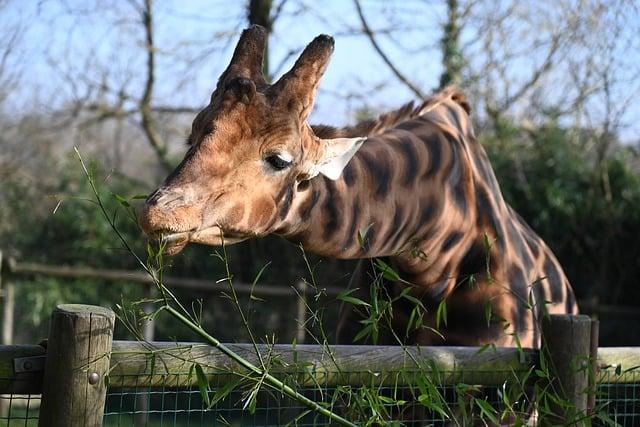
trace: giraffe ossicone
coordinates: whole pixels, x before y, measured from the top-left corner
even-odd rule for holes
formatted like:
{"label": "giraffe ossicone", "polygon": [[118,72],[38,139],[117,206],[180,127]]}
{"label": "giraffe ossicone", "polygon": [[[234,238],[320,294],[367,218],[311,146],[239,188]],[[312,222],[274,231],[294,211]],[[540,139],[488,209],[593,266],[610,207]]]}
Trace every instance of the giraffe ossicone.
{"label": "giraffe ossicone", "polygon": [[[223,72],[207,106],[194,119],[185,158],[148,199],[140,215],[140,224],[150,239],[164,238],[168,255],[176,254],[191,242],[217,246],[275,233],[320,255],[346,259],[385,258],[403,280],[387,284],[389,294],[398,297],[411,282],[411,294],[425,305],[424,328],[409,328],[411,308],[402,297],[394,300],[393,335],[403,337],[406,343],[418,344],[536,346],[540,343],[540,317],[545,313],[577,313],[577,305],[570,285],[552,251],[505,201],[483,147],[475,140],[468,103],[461,91],[450,87],[415,105],[410,103],[375,119],[340,128],[307,124],[319,83],[335,46],[330,36],[317,36],[304,50],[292,68],[271,86],[261,73],[266,31],[256,25],[243,32],[227,69]],[[350,286],[357,290],[354,296],[368,299],[372,278],[379,273],[372,262],[361,261]],[[338,326],[338,341],[350,343],[361,327],[359,313],[345,306]],[[436,311],[444,299],[447,304],[447,323],[437,334],[433,330],[438,323]]]}

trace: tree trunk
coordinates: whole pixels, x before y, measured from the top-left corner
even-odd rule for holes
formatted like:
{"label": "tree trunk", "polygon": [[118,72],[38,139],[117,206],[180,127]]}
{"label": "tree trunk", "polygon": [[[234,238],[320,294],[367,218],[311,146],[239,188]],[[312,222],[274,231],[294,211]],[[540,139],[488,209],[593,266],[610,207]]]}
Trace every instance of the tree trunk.
{"label": "tree trunk", "polygon": [[269,46],[268,39],[271,32],[273,23],[271,15],[272,4],[272,0],[249,0],[248,9],[248,20],[250,25],[259,25],[264,27],[267,31],[267,41],[265,44],[265,49],[263,65],[263,73],[268,83],[271,80],[269,72]]}
{"label": "tree trunk", "polygon": [[447,6],[448,18],[443,29],[443,36],[441,41],[441,45],[443,54],[443,64],[444,70],[441,76],[440,83],[440,89],[451,84],[460,84],[461,80],[461,72],[463,65],[463,59],[459,43],[460,33],[458,5],[458,0],[447,0]]}

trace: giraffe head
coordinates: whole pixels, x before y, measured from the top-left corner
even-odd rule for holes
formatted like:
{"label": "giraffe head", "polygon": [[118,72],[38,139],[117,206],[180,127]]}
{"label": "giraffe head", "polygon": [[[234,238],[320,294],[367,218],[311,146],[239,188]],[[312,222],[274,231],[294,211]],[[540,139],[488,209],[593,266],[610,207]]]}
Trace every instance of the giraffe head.
{"label": "giraffe head", "polygon": [[189,242],[215,245],[235,243],[251,237],[286,231],[285,219],[290,208],[309,185],[309,181],[320,174],[336,180],[344,167],[365,139],[358,138],[321,139],[314,134],[307,122],[319,82],[333,51],[333,39],[325,35],[318,36],[306,47],[292,68],[272,85],[268,85],[262,73],[263,52],[266,40],[266,30],[254,25],[242,33],[229,65],[220,78],[209,103],[194,119],[188,142],[189,148],[183,160],[156,191],[149,196],[141,213],[140,222],[145,233],[152,239],[164,238],[167,243],[166,254],[176,254]]}

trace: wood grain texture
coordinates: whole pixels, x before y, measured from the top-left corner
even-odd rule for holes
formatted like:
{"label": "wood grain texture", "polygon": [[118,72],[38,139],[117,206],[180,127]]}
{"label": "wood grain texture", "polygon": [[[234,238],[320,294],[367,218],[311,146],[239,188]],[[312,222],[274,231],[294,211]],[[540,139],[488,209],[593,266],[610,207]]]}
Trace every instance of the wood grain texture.
{"label": "wood grain texture", "polygon": [[[323,347],[312,345],[277,345],[273,346],[259,345],[258,349],[265,360],[271,360],[271,373],[301,373],[297,378],[301,384],[313,385],[316,381],[324,385],[351,384],[349,385],[403,383],[412,381],[412,373],[420,370],[437,372],[443,385],[461,381],[479,384],[499,384],[512,377],[514,372],[527,370],[534,363],[536,352],[532,350],[525,350],[521,353],[516,349],[507,348],[487,349],[481,352],[476,347],[439,347],[405,348],[389,346],[357,346],[349,345],[331,346],[332,358]],[[194,363],[200,364],[208,375],[217,377],[242,370],[224,355],[212,347],[190,343],[174,343],[158,342],[150,344],[116,341],[113,344],[112,365],[110,380],[111,386],[125,387],[138,385],[157,386],[168,384],[175,386],[197,385],[196,377],[187,375]],[[231,349],[253,363],[258,363],[253,346],[248,344],[227,344]],[[401,371],[407,372],[407,376],[398,376]]]}
{"label": "wood grain texture", "polygon": [[[136,385],[136,375],[141,375],[139,384],[159,384],[171,378],[168,374],[187,373],[192,362],[204,363],[207,372],[212,375],[226,372],[235,366],[216,350],[198,343],[179,343],[155,342],[150,345],[136,342],[114,341],[111,361],[110,386],[115,388]],[[497,354],[473,357],[478,348],[441,348],[412,349],[410,354],[421,353],[420,361],[428,360],[431,355],[435,355],[440,368],[449,369],[455,366],[466,369],[466,378],[472,378],[470,371],[482,369],[484,379],[491,376],[486,374],[497,368],[499,372],[495,380],[504,375],[511,363],[518,369],[523,369],[537,359],[537,351],[525,350],[526,359],[522,364],[512,349],[498,349]],[[42,372],[15,374],[13,370],[13,359],[17,357],[40,356],[45,354],[44,347],[29,345],[0,346],[0,393],[40,394],[42,390]],[[381,370],[385,367],[398,368],[402,359],[409,365],[412,361],[401,354],[402,350],[396,347],[354,346],[331,346],[339,364],[347,359],[350,369],[359,372]],[[614,383],[640,383],[640,347],[606,347],[598,349],[598,365],[602,375],[601,382]],[[317,345],[299,345],[295,350],[289,345],[276,345],[274,351],[284,360],[292,361],[296,356],[299,364],[306,361],[312,366],[321,365],[327,370],[335,369],[330,359]],[[255,361],[252,347],[245,344],[227,344],[233,349]],[[188,380],[181,375],[178,384],[187,386],[195,384],[195,379]],[[279,371],[296,370],[295,364],[291,363],[287,366],[277,367]],[[260,354],[269,354],[269,346],[259,345]],[[614,373],[619,365],[621,375]],[[445,380],[455,380],[450,374]]]}
{"label": "wood grain texture", "polygon": [[[100,307],[68,304],[59,306],[53,311],[47,350],[39,423],[40,427],[59,426],[98,426],[102,425],[106,392],[105,376],[110,366],[110,356],[115,316],[111,310]],[[96,381],[91,380],[92,374],[97,374]]]}
{"label": "wood grain texture", "polygon": [[552,315],[544,317],[542,323],[542,348],[548,358],[547,363],[549,364],[551,373],[550,384],[554,391],[558,393],[571,403],[571,407],[564,405],[554,405],[553,413],[564,423],[568,422],[578,413],[585,413],[587,409],[588,395],[588,375],[591,335],[591,319],[585,315]]}

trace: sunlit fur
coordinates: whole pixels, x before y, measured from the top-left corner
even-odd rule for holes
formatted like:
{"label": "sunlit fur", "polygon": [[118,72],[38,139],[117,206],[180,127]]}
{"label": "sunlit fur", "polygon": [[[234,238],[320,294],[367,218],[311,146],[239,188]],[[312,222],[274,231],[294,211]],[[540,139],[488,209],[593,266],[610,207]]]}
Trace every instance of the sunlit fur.
{"label": "sunlit fur", "polygon": [[[187,236],[168,245],[168,253],[176,253],[191,240],[214,245],[221,243],[220,233],[232,241],[275,233],[316,253],[327,256],[348,259],[383,257],[413,286],[411,293],[422,300],[428,310],[424,324],[435,328],[435,312],[439,302],[446,298],[448,315],[441,336],[424,327],[404,336],[412,305],[404,299],[394,306],[393,327],[406,343],[461,345],[499,344],[513,347],[517,336],[522,346],[539,346],[539,318],[542,312],[577,313],[573,292],[555,257],[546,245],[505,202],[485,152],[476,141],[469,116],[469,106],[461,92],[449,87],[415,107],[411,103],[378,119],[343,128],[307,125],[307,119],[319,81],[334,45],[328,36],[319,36],[307,48],[291,71],[270,87],[255,73],[261,62],[250,57],[263,48],[263,34],[254,27],[244,32],[230,65],[221,78],[209,104],[194,120],[189,149],[183,161],[146,203],[140,222],[149,235]],[[324,158],[326,141],[334,137],[369,137],[336,181],[308,174]],[[359,315],[352,307],[343,307],[337,336],[340,342],[350,343],[361,326]],[[368,297],[368,288],[376,273],[368,261],[361,262],[350,283],[364,299]],[[279,172],[265,162],[266,155],[285,152],[293,158],[292,166]],[[407,284],[388,283],[389,293],[397,295]],[[382,342],[394,341],[385,335]]]}

